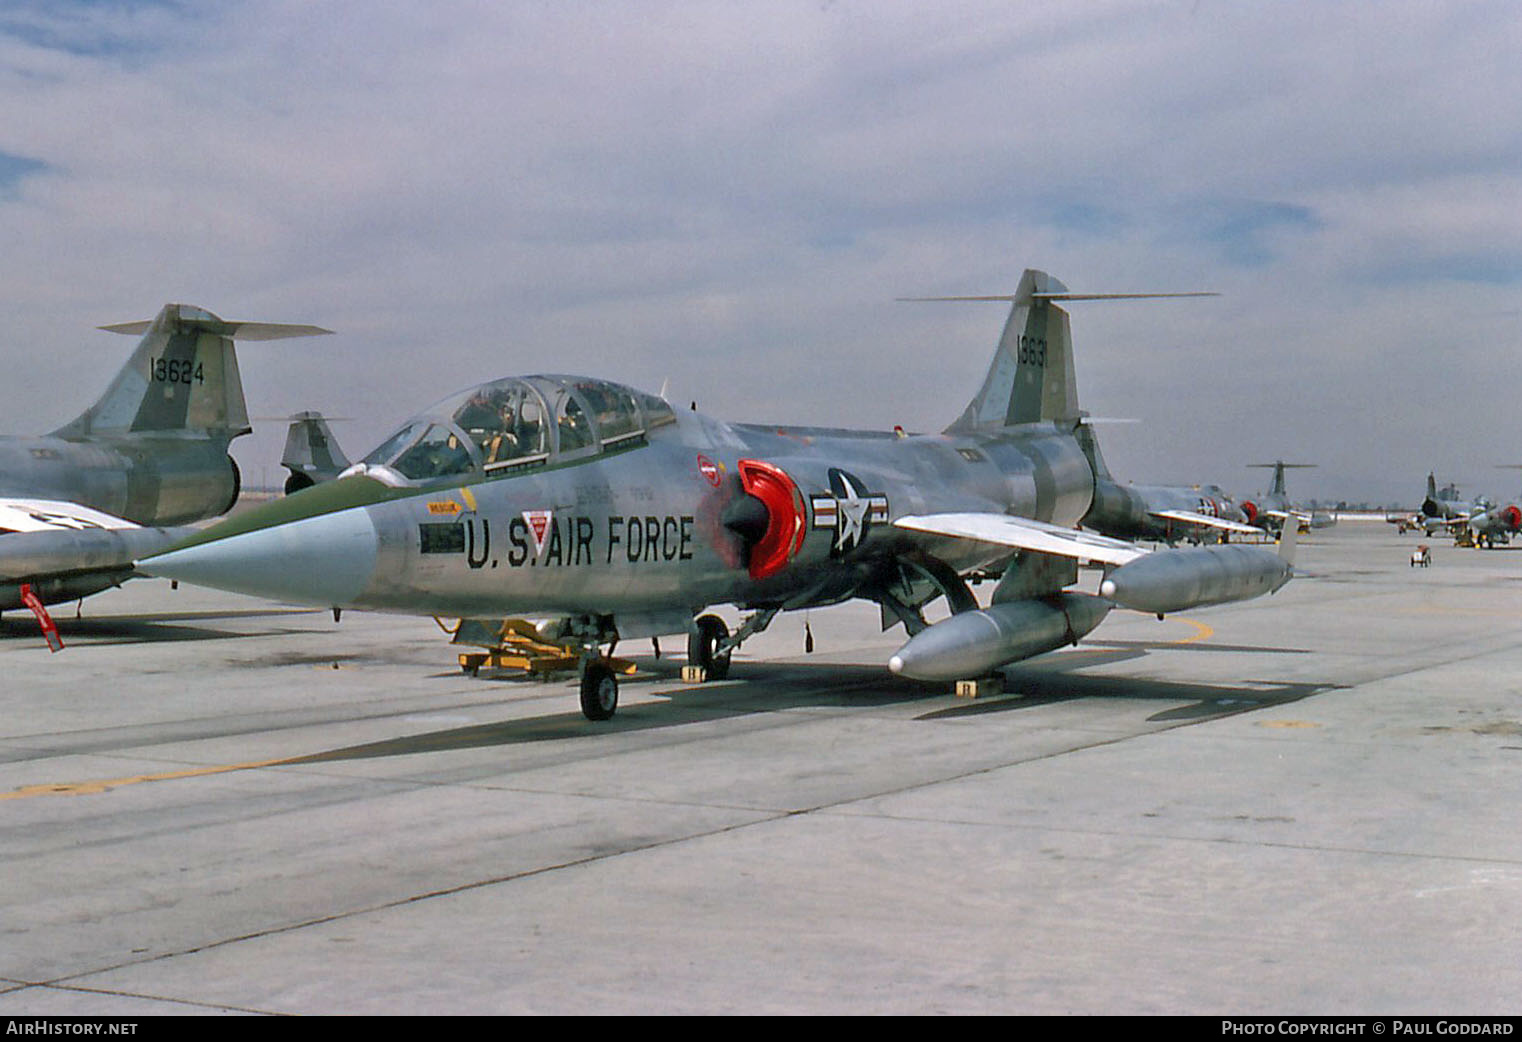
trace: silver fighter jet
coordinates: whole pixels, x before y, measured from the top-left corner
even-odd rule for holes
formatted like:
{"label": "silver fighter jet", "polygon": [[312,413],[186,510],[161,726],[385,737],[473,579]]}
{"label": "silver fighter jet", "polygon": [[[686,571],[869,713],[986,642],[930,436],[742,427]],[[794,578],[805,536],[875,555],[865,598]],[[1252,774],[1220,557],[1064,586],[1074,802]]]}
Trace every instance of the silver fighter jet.
{"label": "silver fighter jet", "polygon": [[1315,464],[1288,463],[1279,460],[1272,463],[1248,464],[1253,468],[1273,469],[1273,476],[1269,490],[1260,497],[1244,500],[1242,507],[1249,523],[1268,531],[1279,532],[1288,518],[1294,517],[1300,530],[1330,527],[1336,524],[1336,517],[1327,511],[1315,511],[1293,505],[1286,492],[1285,469],[1313,469]]}
{"label": "silver fighter jet", "polygon": [[0,438],[0,610],[25,606],[35,613],[56,649],[56,635],[42,606],[100,591],[131,577],[133,560],[182,538],[189,530],[176,527],[225,512],[238,496],[240,477],[227,449],[231,440],[250,431],[233,342],[327,333],[318,327],[228,322],[198,308],[170,303],[153,320],[105,327],[108,331],[142,335],[137,348],[97,402],[71,422],[46,436]]}
{"label": "silver fighter jet", "polygon": [[1173,545],[1182,539],[1196,544],[1205,541],[1227,541],[1232,534],[1261,536],[1264,529],[1247,524],[1245,511],[1216,485],[1186,487],[1122,484],[1115,481],[1106,466],[1092,427],[1082,423],[1076,432],[1096,474],[1093,503],[1082,521],[1083,527],[1115,538],[1157,540]]}
{"label": "silver fighter jet", "polygon": [[284,485],[285,494],[290,494],[336,478],[351,465],[333,433],[326,418],[318,411],[303,411],[291,416],[281,463],[290,473]]}
{"label": "silver fighter jet", "polygon": [[1435,474],[1429,473],[1426,492],[1418,522],[1430,536],[1441,529],[1453,535],[1457,545],[1488,548],[1507,543],[1522,527],[1522,509],[1513,503],[1494,504],[1484,497],[1471,501],[1460,500],[1456,486],[1451,483],[1438,490]]}
{"label": "silver fighter jet", "polygon": [[[620,639],[686,633],[690,663],[722,677],[734,648],[781,612],[866,597],[881,605],[885,627],[900,622],[911,637],[887,664],[898,674],[926,680],[973,679],[1012,662],[1078,641],[1116,605],[1160,614],[1274,592],[1291,577],[1288,558],[1267,548],[1238,545],[1153,551],[1075,528],[1094,502],[1095,474],[1075,431],[1080,425],[1067,313],[1058,302],[1086,299],[1040,271],[1026,271],[1015,295],[992,298],[1014,304],[982,388],[946,432],[928,435],[725,423],[605,380],[554,374],[495,380],[448,398],[408,421],[344,476],[219,523],[139,565],[150,574],[299,603],[468,618],[532,617],[542,635],[579,651],[582,711],[593,720],[613,716],[619,688],[606,658]],[[1106,569],[1101,595],[1072,591],[1081,562],[1100,562]],[[971,572],[1000,577],[987,607],[981,607],[964,580]],[[705,607],[728,603],[750,612],[734,635]],[[931,625],[921,609],[941,595],[954,614]]]}

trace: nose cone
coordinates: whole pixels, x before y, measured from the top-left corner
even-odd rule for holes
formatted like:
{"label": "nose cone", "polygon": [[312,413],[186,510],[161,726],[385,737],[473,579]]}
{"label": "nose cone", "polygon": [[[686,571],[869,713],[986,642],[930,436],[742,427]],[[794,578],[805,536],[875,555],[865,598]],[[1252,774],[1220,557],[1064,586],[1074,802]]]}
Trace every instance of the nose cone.
{"label": "nose cone", "polygon": [[227,536],[147,558],[136,565],[139,573],[270,599],[323,606],[353,604],[369,583],[375,569],[378,542],[376,530],[367,509],[353,508]]}

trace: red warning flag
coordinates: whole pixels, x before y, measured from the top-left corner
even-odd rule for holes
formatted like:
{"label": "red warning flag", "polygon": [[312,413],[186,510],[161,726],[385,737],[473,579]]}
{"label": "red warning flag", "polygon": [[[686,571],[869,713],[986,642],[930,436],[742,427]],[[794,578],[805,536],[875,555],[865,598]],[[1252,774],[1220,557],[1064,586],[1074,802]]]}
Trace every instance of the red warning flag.
{"label": "red warning flag", "polygon": [[36,617],[51,651],[55,653],[63,649],[63,644],[55,623],[29,584],[21,584],[19,592],[22,602]]}

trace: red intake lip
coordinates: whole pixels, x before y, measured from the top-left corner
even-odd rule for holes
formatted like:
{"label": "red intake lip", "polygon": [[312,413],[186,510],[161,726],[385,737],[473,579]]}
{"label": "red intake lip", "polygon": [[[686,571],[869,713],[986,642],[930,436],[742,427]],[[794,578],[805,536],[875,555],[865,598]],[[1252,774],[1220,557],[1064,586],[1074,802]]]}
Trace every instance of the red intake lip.
{"label": "red intake lip", "polygon": [[767,509],[768,519],[766,531],[751,551],[748,571],[752,579],[763,579],[775,574],[787,565],[801,547],[806,530],[803,501],[795,483],[781,468],[756,460],[739,460],[737,466],[743,490],[762,502]]}

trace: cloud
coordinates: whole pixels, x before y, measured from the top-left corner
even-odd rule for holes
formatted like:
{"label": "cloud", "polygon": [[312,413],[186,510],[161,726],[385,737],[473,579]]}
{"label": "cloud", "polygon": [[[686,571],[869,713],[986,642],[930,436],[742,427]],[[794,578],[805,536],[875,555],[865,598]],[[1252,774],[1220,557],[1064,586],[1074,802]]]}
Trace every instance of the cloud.
{"label": "cloud", "polygon": [[15,197],[23,178],[48,170],[47,164],[35,159],[0,152],[0,197]]}
{"label": "cloud", "polygon": [[[694,399],[718,416],[929,429],[954,418],[980,379],[1003,317],[994,311],[893,304],[900,295],[1009,291],[1025,266],[1044,267],[1078,290],[1220,289],[1217,302],[1074,307],[1081,394],[1088,409],[1147,421],[1107,453],[1117,474],[1142,480],[1238,482],[1241,464],[1280,454],[1323,463],[1303,476],[1307,494],[1392,498],[1424,474],[1436,445],[1456,469],[1489,467],[1489,446],[1462,447],[1422,419],[1434,392],[1479,415],[1504,410],[1516,321],[1502,318],[1517,281],[1518,15],[1509,4],[1250,7],[1210,3],[709,3],[503,4],[454,0],[424,6],[227,0],[217,4],[22,3],[0,15],[0,298],[18,379],[0,392],[14,431],[52,426],[100,391],[121,348],[91,326],[145,316],[172,297],[237,318],[320,322],[342,335],[311,349],[261,348],[242,364],[254,412],[316,407],[360,418],[339,436],[356,452],[411,410],[477,380],[534,369],[589,371]],[[278,430],[239,445],[250,475],[279,456]],[[1489,371],[1445,368],[1431,350],[1437,334],[1457,356],[1488,355]],[[1380,415],[1349,418],[1348,402]]]}

